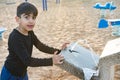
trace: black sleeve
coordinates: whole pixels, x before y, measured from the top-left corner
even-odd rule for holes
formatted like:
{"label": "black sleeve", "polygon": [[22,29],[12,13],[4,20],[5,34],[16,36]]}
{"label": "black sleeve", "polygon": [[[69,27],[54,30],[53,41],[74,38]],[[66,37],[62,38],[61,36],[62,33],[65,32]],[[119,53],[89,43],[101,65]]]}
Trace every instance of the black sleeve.
{"label": "black sleeve", "polygon": [[32,32],[33,42],[36,48],[37,48],[41,51],[47,53],[52,54],[56,51],[58,51],[59,54],[61,50],[51,47],[50,47],[46,45],[41,42],[40,41],[36,36],[34,33],[35,32]]}
{"label": "black sleeve", "polygon": [[24,43],[23,39],[22,39],[17,36],[13,37],[15,38],[12,38],[10,45],[11,49],[18,57],[22,62],[24,65],[33,67],[44,66],[52,66],[53,65],[52,60],[52,58],[47,58],[43,59],[33,58],[31,56],[29,52],[28,54],[28,52],[24,44]]}

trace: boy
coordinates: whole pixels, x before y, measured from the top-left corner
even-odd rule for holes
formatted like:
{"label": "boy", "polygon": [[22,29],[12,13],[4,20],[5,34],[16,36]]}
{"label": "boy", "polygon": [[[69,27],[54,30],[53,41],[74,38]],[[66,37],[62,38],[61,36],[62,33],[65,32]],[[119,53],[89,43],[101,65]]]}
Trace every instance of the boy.
{"label": "boy", "polygon": [[[38,11],[35,6],[30,3],[26,2],[22,3],[17,7],[17,14],[16,19],[15,17],[17,23],[19,24],[17,28],[12,31],[9,37],[8,42],[8,48],[9,54],[6,59],[5,63],[2,70],[0,80],[28,80],[27,72],[27,68],[28,66],[32,67],[47,66],[52,66],[54,64],[62,64],[63,62],[64,57],[63,56],[58,54],[60,51],[60,50],[50,47],[49,47],[38,40],[38,39],[34,33],[33,30],[35,23],[36,18],[38,13]],[[54,52],[54,56],[51,58],[46,58],[42,59],[36,58],[31,57],[32,53],[33,45],[41,51],[42,51],[46,53],[53,54]],[[63,50],[66,46],[66,44],[65,43],[62,47]]]}

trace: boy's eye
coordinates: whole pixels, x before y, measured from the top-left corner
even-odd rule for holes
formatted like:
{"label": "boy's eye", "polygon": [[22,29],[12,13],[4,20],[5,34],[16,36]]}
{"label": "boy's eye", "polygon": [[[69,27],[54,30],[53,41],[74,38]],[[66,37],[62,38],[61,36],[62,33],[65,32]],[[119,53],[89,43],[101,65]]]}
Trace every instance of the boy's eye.
{"label": "boy's eye", "polygon": [[[25,16],[26,19],[30,19],[31,17],[29,16]],[[34,17],[32,17],[32,19],[36,19],[35,15]]]}
{"label": "boy's eye", "polygon": [[31,18],[36,19],[35,15],[34,17]]}
{"label": "boy's eye", "polygon": [[26,19],[29,19],[29,16],[25,16]]}
{"label": "boy's eye", "polygon": [[28,20],[31,19],[35,20],[36,18],[36,16],[27,15],[23,15],[24,18]]}

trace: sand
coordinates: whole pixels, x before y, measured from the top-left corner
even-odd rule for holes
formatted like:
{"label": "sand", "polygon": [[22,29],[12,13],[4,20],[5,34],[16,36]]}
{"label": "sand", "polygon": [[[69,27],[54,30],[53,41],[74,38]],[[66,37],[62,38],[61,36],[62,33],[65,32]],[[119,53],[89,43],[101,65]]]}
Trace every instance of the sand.
{"label": "sand", "polygon": [[[27,0],[32,3],[38,8],[39,12],[37,19],[35,28],[34,29],[35,33],[39,39],[41,41],[46,44],[60,49],[63,43],[68,42],[74,42],[78,40],[79,39],[86,39],[89,43],[93,49],[96,54],[101,55],[102,52],[107,42],[107,41],[120,37],[112,36],[111,33],[112,31],[110,25],[108,28],[104,29],[99,29],[97,26],[98,22],[100,18],[100,10],[93,8],[93,5],[95,5],[95,3],[99,2],[103,4],[106,2],[111,1],[109,0],[61,0],[60,4],[56,4],[55,1],[51,0],[48,0],[48,9],[47,11],[43,11],[42,8],[42,0]],[[3,40],[0,40],[0,71],[2,67],[5,59],[8,54],[7,46],[8,38],[9,35],[12,30],[18,26],[18,25],[15,20],[16,12],[16,8],[20,3],[24,1],[25,0],[13,0],[14,1],[17,3],[13,4],[6,4],[7,1],[12,2],[13,1],[11,0],[4,0],[0,1],[0,27],[4,27],[8,29],[4,32]],[[30,67],[28,68],[29,80],[79,80],[78,78],[65,71],[54,65],[55,66],[43,67]],[[112,0],[115,4],[117,7],[117,8],[114,12],[113,10],[113,14],[110,17],[110,11],[107,11],[106,18],[109,19],[116,19],[120,18],[120,11],[119,0]],[[41,52],[34,47],[33,54],[32,56],[38,58],[43,58],[50,57],[53,55],[49,55],[45,53]],[[116,70],[115,76],[115,80],[120,80],[120,69],[118,65]]]}

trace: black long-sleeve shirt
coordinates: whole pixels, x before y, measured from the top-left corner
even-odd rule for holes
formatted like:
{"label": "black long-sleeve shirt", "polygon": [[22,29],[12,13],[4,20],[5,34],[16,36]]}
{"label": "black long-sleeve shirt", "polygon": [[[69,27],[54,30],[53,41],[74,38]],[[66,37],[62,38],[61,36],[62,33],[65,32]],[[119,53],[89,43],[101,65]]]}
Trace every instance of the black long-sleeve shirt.
{"label": "black long-sleeve shirt", "polygon": [[28,65],[29,66],[33,67],[44,66],[51,66],[53,65],[52,60],[52,58],[35,58],[31,57],[32,53],[33,45],[41,51],[46,53],[53,54],[54,52],[54,51],[58,50],[56,51],[60,51],[60,50],[50,47],[49,47],[41,42],[40,42],[36,36],[33,31],[30,31],[28,34],[28,36],[26,36],[22,34],[18,31],[15,28],[10,35],[8,41],[8,48],[9,54],[6,59],[5,63],[5,67],[7,68],[10,73],[16,76],[22,76],[26,73]]}

